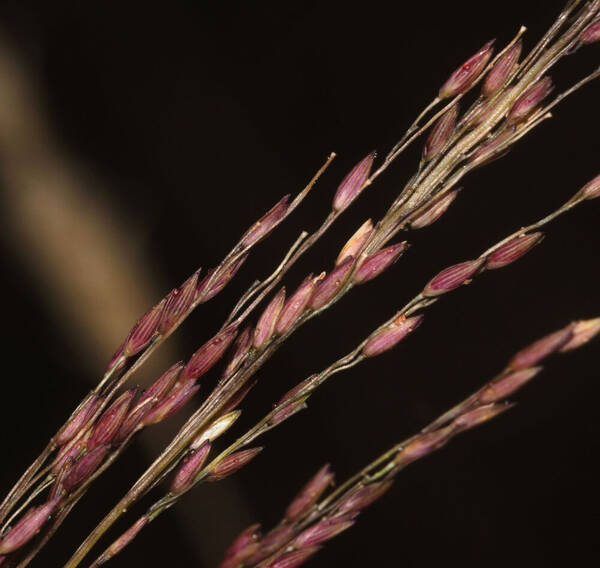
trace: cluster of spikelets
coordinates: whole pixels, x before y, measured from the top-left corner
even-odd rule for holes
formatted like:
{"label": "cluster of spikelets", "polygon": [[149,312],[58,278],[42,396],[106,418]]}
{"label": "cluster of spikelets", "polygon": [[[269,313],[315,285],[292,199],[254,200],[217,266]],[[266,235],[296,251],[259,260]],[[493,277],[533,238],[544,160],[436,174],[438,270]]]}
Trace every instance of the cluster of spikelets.
{"label": "cluster of spikelets", "polygon": [[[213,298],[230,282],[254,246],[264,239],[302,202],[330,160],[291,203],[287,195],[248,230],[222,262],[200,278],[200,269],[166,296],[137,322],[113,357],[99,385],[86,398],[0,505],[0,522],[5,522],[0,540],[0,564],[13,558],[52,518],[56,529],[92,481],[111,465],[137,431],[166,420],[184,406],[199,389],[198,381],[231,349],[229,360],[215,388],[145,475],[125,497],[67,566],[76,567],[91,546],[128,506],[172,471],[168,493],[101,555],[94,565],[105,563],[135,537],[143,527],[200,481],[218,481],[241,469],[257,455],[261,447],[245,448],[252,440],[305,408],[308,397],[334,373],[393,348],[421,324],[423,309],[485,271],[504,267],[522,257],[544,238],[539,228],[578,204],[600,196],[600,175],[587,184],[553,214],[508,236],[475,258],[446,268],[433,277],[411,301],[363,340],[351,353],[293,387],[257,425],[206,465],[214,440],[230,428],[241,412],[237,408],[252,386],[254,374],[278,346],[302,324],[330,306],[353,287],[369,281],[387,270],[409,248],[407,241],[387,244],[400,230],[424,228],[440,218],[459,194],[455,184],[465,173],[506,153],[523,135],[545,119],[551,106],[599,74],[595,72],[544,108],[543,103],[553,89],[551,78],[543,74],[554,62],[577,47],[600,41],[599,4],[591,1],[561,39],[564,44],[535,75],[535,63],[545,56],[543,49],[520,61],[522,46],[520,34],[493,60],[493,41],[486,44],[450,76],[426,111],[449,99],[449,103],[422,126],[418,119],[374,172],[374,152],[359,162],[337,187],[330,212],[320,228],[311,235],[303,233],[271,276],[253,286],[240,300],[221,328],[185,362],[176,363],[144,390],[122,388],[131,375],[197,306]],[[221,568],[245,566],[292,568],[305,562],[323,543],[353,525],[359,512],[383,494],[401,468],[444,445],[450,438],[506,410],[503,400],[539,372],[538,362],[558,350],[567,351],[582,344],[600,330],[599,319],[575,323],[543,339],[516,355],[503,373],[417,435],[387,452],[382,475],[362,476],[318,503],[334,476],[325,466],[290,505],[280,526],[260,538],[256,526],[245,531],[228,550]],[[254,327],[242,327],[249,314],[276,287],[286,272],[415,138],[431,127],[417,172],[379,222],[365,221],[341,250],[331,272],[307,276],[290,296],[283,287],[273,295]],[[479,81],[483,81],[481,95],[461,118],[458,100]],[[12,510],[25,495],[50,488],[43,504]],[[22,509],[26,512],[13,524]]]}

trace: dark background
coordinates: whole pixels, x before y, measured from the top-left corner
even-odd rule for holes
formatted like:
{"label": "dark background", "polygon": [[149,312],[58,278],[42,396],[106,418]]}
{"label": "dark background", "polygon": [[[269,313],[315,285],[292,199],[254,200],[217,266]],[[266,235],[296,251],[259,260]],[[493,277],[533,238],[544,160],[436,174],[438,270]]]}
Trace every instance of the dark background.
{"label": "dark background", "polygon": [[[492,36],[506,44],[522,23],[529,27],[525,45],[531,47],[561,9],[563,0],[484,2],[282,2],[39,3],[3,0],[0,10],[0,30],[36,77],[39,96],[59,145],[102,182],[103,197],[131,230],[143,255],[151,260],[158,298],[199,266],[212,266],[227,252],[239,234],[285,193],[300,190],[331,150],[339,156],[302,207],[252,256],[230,288],[191,317],[174,339],[176,354],[185,358],[217,328],[228,307],[257,275],[266,275],[301,229],[315,229],[327,212],[335,186],[352,165],[375,147],[385,153],[453,70]],[[309,409],[263,439],[267,449],[254,463],[230,480],[197,489],[183,516],[172,511],[153,524],[113,566],[214,566],[227,543],[251,521],[273,526],[303,481],[328,460],[341,480],[492,377],[518,348],[575,318],[598,316],[598,203],[592,202],[551,224],[546,241],[522,262],[486,275],[435,305],[418,333],[398,349],[339,376],[312,397]],[[450,446],[405,471],[384,500],[362,515],[356,527],[329,544],[312,562],[311,566],[439,566],[441,562],[475,567],[579,565],[596,552],[598,513],[598,343],[552,361],[542,376],[515,397],[520,403],[503,417],[452,442]],[[509,156],[465,178],[462,194],[441,222],[409,237],[414,246],[385,276],[352,292],[325,315],[302,328],[264,368],[236,433],[253,423],[289,386],[339,357],[413,295],[439,268],[473,257],[506,234],[550,212],[598,172],[599,88],[595,82],[560,105],[553,118],[525,138]],[[85,392],[103,365],[89,365],[48,301],[13,235],[5,230],[2,241],[3,343],[0,489],[3,494]],[[34,565],[58,567],[149,462],[152,456],[135,444],[115,469],[97,483]],[[285,278],[290,290],[309,272],[327,269],[345,240],[367,216],[378,217],[414,169],[421,149],[418,142],[348,211],[330,233]],[[592,46],[561,63],[554,77],[560,91],[598,65],[600,47]],[[230,494],[243,504],[243,514],[230,507]]]}

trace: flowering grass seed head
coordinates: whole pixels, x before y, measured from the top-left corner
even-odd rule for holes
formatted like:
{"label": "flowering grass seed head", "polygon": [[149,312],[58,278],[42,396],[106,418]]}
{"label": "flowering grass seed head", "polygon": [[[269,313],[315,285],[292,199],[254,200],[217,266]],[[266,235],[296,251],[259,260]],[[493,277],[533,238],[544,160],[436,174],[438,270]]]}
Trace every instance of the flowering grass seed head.
{"label": "flowering grass seed head", "polygon": [[574,324],[569,325],[536,341],[516,354],[509,363],[508,367],[511,369],[524,369],[535,365],[556,351],[560,349],[570,341],[573,336],[574,330]]}
{"label": "flowering grass seed head", "polygon": [[278,335],[285,334],[293,325],[304,312],[308,305],[313,295],[317,282],[310,274],[300,285],[291,297],[290,296],[282,308],[275,326],[275,330]]}
{"label": "flowering grass seed head", "polygon": [[429,161],[437,157],[443,151],[454,132],[459,111],[459,105],[455,102],[437,121],[433,127],[425,143],[422,156],[422,161]]}
{"label": "flowering grass seed head", "polygon": [[263,447],[254,448],[243,450],[233,453],[226,457],[215,465],[209,473],[207,477],[207,481],[218,481],[225,478],[241,469],[253,459],[262,451]]}
{"label": "flowering grass seed head", "polygon": [[224,269],[220,270],[218,275],[213,280],[213,275],[217,269],[215,268],[210,269],[202,280],[198,285],[196,292],[195,299],[202,303],[208,301],[219,293],[231,280],[244,263],[248,256],[248,252],[241,255]]}
{"label": "flowering grass seed head", "polygon": [[420,229],[432,224],[440,218],[448,209],[457,196],[459,191],[460,190],[454,190],[447,193],[440,198],[436,200],[424,211],[417,214],[414,218],[410,220],[410,227],[413,229]]}
{"label": "flowering grass seed head", "polygon": [[600,20],[591,23],[588,27],[584,29],[580,35],[579,39],[581,43],[586,45],[594,43],[600,41]]}
{"label": "flowering grass seed head", "polygon": [[396,262],[409,246],[407,242],[403,242],[392,245],[382,249],[375,253],[365,258],[352,277],[353,282],[357,284],[362,284],[378,276]]}
{"label": "flowering grass seed head", "polygon": [[349,239],[341,250],[335,262],[336,266],[340,264],[348,257],[357,257],[363,246],[373,232],[373,225],[371,219],[367,219]]}
{"label": "flowering grass seed head", "polygon": [[254,244],[262,238],[282,220],[286,213],[289,207],[288,202],[291,194],[287,194],[262,217],[251,226],[241,239],[241,244],[246,247]]}
{"label": "flowering grass seed head", "polygon": [[234,540],[225,553],[219,568],[238,568],[247,559],[257,552],[261,535],[260,530],[261,524],[254,524],[246,529]]}
{"label": "flowering grass seed head", "polygon": [[598,175],[585,185],[580,191],[580,193],[584,199],[594,199],[600,197],[600,175]]}
{"label": "flowering grass seed head", "polygon": [[526,119],[553,90],[553,85],[550,77],[544,77],[530,87],[518,98],[509,112],[506,122],[510,125],[516,124]]}
{"label": "flowering grass seed head", "polygon": [[359,195],[367,184],[375,156],[375,152],[371,152],[354,167],[341,182],[336,191],[333,201],[333,209],[336,211],[341,211],[347,208]]}
{"label": "flowering grass seed head", "polygon": [[182,464],[177,471],[169,487],[169,491],[174,494],[180,494],[191,486],[196,476],[202,468],[211,449],[211,445],[209,440],[205,440],[201,446],[197,450],[193,450],[191,454],[184,459]]}
{"label": "flowering grass seed head", "polygon": [[102,445],[97,447],[82,457],[74,464],[64,482],[64,488],[67,493],[70,493],[77,488],[93,474],[102,462],[108,453],[110,445]]}
{"label": "flowering grass seed head", "polygon": [[196,379],[208,371],[221,357],[235,338],[237,334],[237,326],[231,325],[222,331],[199,348],[192,356],[184,368],[180,376],[180,380],[185,382],[191,379]]}
{"label": "flowering grass seed head", "polygon": [[507,373],[501,376],[482,389],[478,396],[479,403],[486,404],[500,401],[515,392],[527,383],[541,371],[542,367],[531,367]]}
{"label": "flowering grass seed head", "polygon": [[406,318],[401,315],[370,338],[363,347],[362,352],[365,357],[371,357],[376,356],[392,348],[418,327],[421,323],[423,319],[424,315],[419,315]]}
{"label": "flowering grass seed head", "polygon": [[491,57],[493,53],[493,45],[495,40],[491,40],[484,45],[477,53],[470,58],[451,74],[449,78],[442,86],[439,91],[438,95],[440,99],[448,98],[463,93],[471,87],[472,85],[480,76]]}
{"label": "flowering grass seed head", "polygon": [[213,421],[211,425],[194,439],[190,445],[190,450],[198,450],[203,445],[205,441],[214,441],[229,429],[237,420],[241,414],[241,410],[235,410],[225,414]]}
{"label": "flowering grass seed head", "polygon": [[171,291],[167,297],[158,327],[158,332],[161,334],[167,334],[173,327],[188,311],[196,297],[197,285],[199,274],[197,270],[193,275],[184,282],[182,286]]}
{"label": "flowering grass seed head", "polygon": [[283,524],[273,529],[259,540],[259,547],[256,553],[248,559],[248,564],[251,565],[259,562],[270,556],[294,537],[296,530],[293,525]]}
{"label": "flowering grass seed head", "polygon": [[423,295],[427,297],[435,297],[453,290],[464,284],[469,283],[471,278],[478,272],[485,262],[485,259],[475,259],[454,265],[443,270],[430,281],[423,290]]}
{"label": "flowering grass seed head", "polygon": [[346,281],[350,273],[354,266],[354,257],[348,256],[341,264],[336,267],[327,275],[323,279],[316,287],[309,305],[311,309],[316,310],[320,309],[336,296],[338,292]]}
{"label": "flowering grass seed head", "polygon": [[132,401],[137,393],[137,389],[129,389],[120,395],[104,412],[98,419],[95,425],[87,445],[88,451],[92,451],[95,447],[110,444],[113,439],[119,430],[129,410]]}
{"label": "flowering grass seed head", "polygon": [[337,516],[329,519],[324,519],[312,526],[306,529],[297,536],[293,543],[295,547],[300,548],[315,546],[325,542],[333,538],[354,525],[354,520],[339,519]]}
{"label": "flowering grass seed head", "polygon": [[327,488],[333,485],[335,477],[333,472],[331,472],[329,464],[325,464],[302,489],[286,509],[285,516],[286,521],[292,522],[298,519],[312,507],[318,500]]}
{"label": "flowering grass seed head", "polygon": [[492,419],[511,408],[515,404],[507,403],[493,403],[477,407],[464,413],[453,420],[451,427],[455,427],[461,430],[465,430],[473,428],[487,421]]}
{"label": "flowering grass seed head", "polygon": [[487,258],[485,269],[495,269],[503,267],[517,260],[529,252],[535,246],[543,240],[544,236],[543,232],[536,232],[523,235],[520,235],[509,241],[497,249]]}
{"label": "flowering grass seed head", "polygon": [[385,480],[372,483],[354,491],[342,499],[336,511],[336,516],[343,515],[347,513],[360,511],[369,506],[384,495],[390,488],[392,484],[392,480]]}
{"label": "flowering grass seed head", "polygon": [[99,407],[103,400],[94,392],[86,401],[69,421],[65,425],[54,438],[57,445],[61,446],[68,442],[77,434]]}
{"label": "flowering grass seed head", "polygon": [[145,426],[158,423],[167,419],[173,415],[189,401],[201,387],[190,382],[179,386],[176,384],[172,393],[154,406],[146,415],[141,423]]}
{"label": "flowering grass seed head", "polygon": [[47,521],[55,509],[57,504],[57,500],[52,500],[40,506],[29,509],[23,516],[0,541],[0,555],[6,555],[20,548],[36,535]]}
{"label": "flowering grass seed head", "polygon": [[136,354],[148,345],[154,336],[161,318],[164,307],[167,301],[163,299],[139,320],[131,331],[124,345],[124,349],[123,354],[128,357]]}
{"label": "flowering grass seed head", "polygon": [[260,349],[270,340],[274,333],[276,324],[285,301],[285,287],[282,287],[267,306],[257,322],[254,332],[253,344],[256,349]]}
{"label": "flowering grass seed head", "polygon": [[570,340],[563,345],[559,350],[561,352],[568,352],[580,347],[592,339],[600,333],[600,318],[593,318],[595,319],[583,320],[575,322],[572,329],[573,334]]}
{"label": "flowering grass seed head", "polygon": [[486,97],[492,97],[501,89],[512,75],[518,66],[522,48],[522,40],[520,39],[502,55],[498,59],[487,75],[482,86],[482,94]]}

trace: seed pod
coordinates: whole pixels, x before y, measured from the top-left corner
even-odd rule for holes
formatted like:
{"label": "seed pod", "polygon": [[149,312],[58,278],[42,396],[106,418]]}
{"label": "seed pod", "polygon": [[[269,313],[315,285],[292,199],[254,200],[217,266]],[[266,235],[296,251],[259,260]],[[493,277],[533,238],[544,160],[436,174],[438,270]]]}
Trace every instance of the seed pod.
{"label": "seed pod", "polygon": [[282,335],[286,333],[303,313],[312,297],[316,284],[316,280],[310,275],[302,282],[296,291],[286,302],[281,310],[278,320],[274,329],[278,335]]}
{"label": "seed pod", "polygon": [[345,259],[341,264],[333,269],[332,272],[325,277],[316,288],[310,302],[310,308],[314,310],[318,310],[332,300],[338,292],[347,279],[349,274],[353,267],[354,263],[354,258],[350,256]]}
{"label": "seed pod", "polygon": [[292,522],[298,519],[308,511],[318,500],[326,489],[334,484],[334,474],[330,470],[330,464],[325,464],[302,489],[286,509],[285,516],[286,521]]}
{"label": "seed pod", "polygon": [[91,431],[87,431],[85,435],[74,443],[72,442],[65,445],[60,449],[52,463],[50,471],[54,474],[57,474],[68,460],[76,461],[85,450]]}
{"label": "seed pod", "polygon": [[362,263],[353,275],[352,280],[357,284],[361,284],[375,278],[396,262],[408,247],[407,241],[389,246],[365,258]]}
{"label": "seed pod", "polygon": [[191,379],[196,379],[208,371],[221,357],[234,339],[237,333],[237,326],[231,325],[200,347],[192,356],[181,373],[180,380],[186,382]]}
{"label": "seed pod", "polygon": [[468,163],[478,162],[478,165],[488,164],[493,161],[505,155],[510,149],[509,147],[501,148],[515,133],[514,127],[510,128],[506,128],[490,140],[479,146],[470,156],[468,160]]}
{"label": "seed pod", "polygon": [[102,399],[96,394],[91,394],[54,438],[57,445],[62,446],[78,434],[82,427],[85,426],[90,417],[92,416],[102,403]]}
{"label": "seed pod", "polygon": [[368,182],[370,172],[375,156],[375,152],[371,152],[356,165],[346,176],[339,185],[333,200],[333,209],[338,212],[347,208],[358,196],[362,191]]}
{"label": "seed pod", "polygon": [[231,427],[241,414],[241,410],[234,410],[218,418],[205,430],[194,439],[190,445],[190,450],[197,450],[207,441],[214,441]]}
{"label": "seed pod", "polygon": [[494,39],[487,43],[474,55],[453,72],[449,78],[440,89],[438,96],[442,99],[448,98],[466,92],[480,76],[491,57],[493,52]]}
{"label": "seed pod", "polygon": [[251,566],[270,556],[293,538],[295,531],[295,527],[292,525],[281,525],[272,530],[259,541],[259,548],[257,552],[248,559],[248,565]]}
{"label": "seed pod", "polygon": [[487,75],[483,83],[482,90],[482,94],[486,97],[491,97],[497,93],[505,84],[508,79],[512,76],[518,65],[522,49],[522,41],[519,39],[516,43],[503,54],[496,62],[493,67]]}
{"label": "seed pod", "polygon": [[455,289],[464,284],[470,282],[470,278],[475,275],[477,271],[481,268],[486,259],[475,259],[454,265],[443,270],[428,283],[423,291],[423,295],[427,297],[434,297],[445,293]]}
{"label": "seed pod", "polygon": [[315,379],[318,375],[314,374],[309,377],[301,382],[284,394],[282,398],[278,402],[277,404],[281,404],[290,399],[303,390],[308,387],[313,383]]}
{"label": "seed pod", "polygon": [[422,161],[429,161],[437,157],[446,146],[454,131],[459,111],[459,105],[455,102],[437,121],[433,127],[425,143],[422,156]]}
{"label": "seed pod", "polygon": [[191,383],[186,383],[179,386],[176,384],[171,394],[154,406],[146,415],[143,419],[144,426],[158,423],[167,419],[173,415],[189,401],[199,389],[199,385],[194,385]]}
{"label": "seed pod", "polygon": [[280,407],[271,418],[270,423],[271,427],[272,427],[281,423],[289,418],[307,407],[306,400],[308,399],[308,395],[289,404],[278,405]]}
{"label": "seed pod", "polygon": [[340,520],[340,518],[335,517],[330,519],[324,519],[300,533],[293,543],[298,549],[303,549],[307,547],[315,546],[333,538],[354,525],[354,520]]}
{"label": "seed pod", "polygon": [[128,357],[136,354],[148,345],[154,336],[162,314],[166,301],[167,300],[163,299],[140,319],[132,329],[125,343],[124,350],[124,355]]}
{"label": "seed pod", "polygon": [[149,398],[143,401],[139,401],[135,404],[134,408],[129,411],[117,433],[112,440],[112,445],[117,446],[130,436],[142,422],[143,419],[157,403],[156,399]]}
{"label": "seed pod", "polygon": [[579,192],[584,199],[592,199],[600,197],[600,175],[598,175],[584,186]]}
{"label": "seed pod", "polygon": [[261,349],[273,335],[277,321],[285,301],[285,287],[282,287],[280,291],[276,294],[267,306],[257,322],[254,332],[254,337],[253,342],[256,349]]}
{"label": "seed pod", "polygon": [[207,477],[207,481],[218,481],[223,479],[236,472],[250,462],[264,447],[250,448],[252,449],[242,450],[231,454],[218,463],[214,467]]}
{"label": "seed pod", "polygon": [[596,319],[583,320],[575,322],[573,326],[573,334],[570,340],[560,348],[559,352],[567,352],[578,348],[586,343],[596,336],[600,331],[600,318],[594,318]]}
{"label": "seed pod", "polygon": [[297,568],[306,562],[315,554],[320,550],[320,547],[309,547],[300,549],[285,553],[279,556],[272,561],[266,564],[264,568]]}
{"label": "seed pod", "polygon": [[182,284],[181,288],[176,288],[166,297],[166,301],[158,327],[158,332],[163,335],[169,332],[173,327],[188,311],[196,297],[197,283],[200,271],[197,271]]}
{"label": "seed pod", "polygon": [[413,229],[421,229],[437,221],[448,209],[458,194],[458,189],[445,194],[424,211],[418,214],[415,218],[410,221],[410,227]]}
{"label": "seed pod", "polygon": [[252,346],[252,339],[253,335],[251,327],[246,327],[240,335],[236,339],[233,350],[233,354],[222,375],[223,379],[229,377],[237,371],[244,358]]}
{"label": "seed pod", "polygon": [[382,496],[393,485],[391,480],[372,483],[351,493],[342,500],[336,512],[336,516],[343,515],[349,512],[354,512],[362,510],[370,505]]}
{"label": "seed pod", "polygon": [[241,241],[242,246],[248,247],[255,244],[261,239],[280,222],[285,215],[289,207],[288,202],[291,194],[287,194],[277,203],[262,217],[251,226],[242,237],[240,243]]}
{"label": "seed pod", "polygon": [[174,494],[180,494],[192,485],[196,476],[200,471],[210,451],[211,447],[210,441],[206,440],[197,450],[192,452],[189,456],[184,459],[183,463],[175,474],[170,486],[169,491]]}
{"label": "seed pod", "polygon": [[551,93],[554,88],[550,77],[544,77],[527,89],[517,100],[509,112],[507,119],[508,125],[513,125],[526,119],[537,107],[542,101],[545,98]]}
{"label": "seed pod", "polygon": [[195,301],[203,303],[209,300],[218,294],[231,280],[248,257],[248,253],[242,255],[236,260],[221,271],[214,281],[212,277],[216,269],[214,268],[209,270],[204,278],[198,285]]}
{"label": "seed pod", "polygon": [[480,406],[459,416],[452,422],[451,427],[453,426],[462,430],[470,429],[497,416],[515,405],[509,403],[499,404],[494,403],[489,405]]}
{"label": "seed pod", "polygon": [[256,383],[256,381],[252,381],[239,389],[227,402],[222,409],[222,413],[227,413],[232,411],[237,408],[247,395]]}
{"label": "seed pod", "polygon": [[372,219],[367,219],[351,237],[341,250],[336,260],[335,265],[337,266],[348,257],[351,256],[356,258],[361,250],[364,244],[371,235],[373,231]]}
{"label": "seed pod", "polygon": [[143,419],[157,403],[164,399],[171,391],[184,366],[183,362],[178,362],[172,366],[149,386],[142,394],[140,398],[132,409],[130,410],[113,441],[116,445],[126,439],[137,427],[141,423]]}
{"label": "seed pod", "polygon": [[423,434],[417,436],[402,449],[395,458],[395,462],[398,466],[403,467],[431,453],[446,444],[452,435],[452,431],[450,427],[446,427]]}
{"label": "seed pod", "polygon": [[157,379],[146,389],[145,389],[140,397],[139,403],[142,403],[149,399],[161,400],[172,388],[180,374],[184,366],[183,362],[180,361],[174,364]]}
{"label": "seed pod", "polygon": [[544,235],[541,231],[518,236],[496,249],[487,259],[486,264],[486,269],[495,269],[503,267],[515,261],[523,256],[543,240]]}
{"label": "seed pod", "polygon": [[98,446],[109,445],[119,430],[126,416],[132,401],[137,393],[137,389],[131,389],[121,394],[104,412],[99,418],[86,445],[89,452]]}
{"label": "seed pod", "polygon": [[579,38],[580,42],[585,45],[594,43],[600,41],[600,20],[596,20],[598,21],[593,22],[582,31]]}
{"label": "seed pod", "polygon": [[36,535],[47,521],[57,506],[58,500],[52,500],[40,506],[29,509],[23,516],[0,541],[0,555],[6,555],[20,548]]}
{"label": "seed pod", "polygon": [[362,350],[364,356],[369,357],[376,356],[392,348],[420,325],[424,316],[420,315],[406,318],[402,314],[390,324],[370,338],[366,343]]}
{"label": "seed pod", "polygon": [[246,559],[255,554],[259,547],[260,531],[261,524],[254,524],[243,531],[233,542],[226,551],[224,555],[223,560],[218,568],[238,568]]}
{"label": "seed pod", "polygon": [[106,456],[109,450],[109,445],[104,445],[97,447],[90,452],[84,455],[78,462],[74,464],[69,474],[64,481],[64,488],[67,493],[70,493],[77,488],[93,474]]}
{"label": "seed pod", "polygon": [[543,367],[530,367],[503,375],[498,378],[482,389],[477,398],[481,404],[487,404],[500,401],[519,389],[539,373]]}
{"label": "seed pod", "polygon": [[536,341],[515,355],[511,360],[508,367],[512,369],[522,369],[534,366],[539,362],[564,346],[573,336],[574,324],[569,325]]}

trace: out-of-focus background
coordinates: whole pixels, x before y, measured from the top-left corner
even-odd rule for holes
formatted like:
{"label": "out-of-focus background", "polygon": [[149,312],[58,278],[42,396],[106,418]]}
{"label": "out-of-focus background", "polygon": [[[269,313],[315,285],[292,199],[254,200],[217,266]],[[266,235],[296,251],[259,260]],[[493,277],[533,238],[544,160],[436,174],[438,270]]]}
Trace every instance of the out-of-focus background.
{"label": "out-of-focus background", "polygon": [[[285,193],[299,191],[331,150],[340,155],[303,206],[259,248],[225,292],[198,310],[136,378],[143,385],[169,363],[188,356],[218,327],[229,307],[255,277],[266,275],[301,229],[314,230],[326,214],[337,183],[354,163],[373,148],[386,152],[453,69],[493,36],[503,46],[523,23],[530,29],[524,42],[530,48],[562,8],[562,0],[521,2],[506,0],[496,9],[471,0],[445,3],[241,2],[95,3],[3,1],[0,5],[0,149],[2,300],[2,356],[0,493],[4,493],[94,382],[137,317],[196,268],[217,263],[247,227]],[[112,565],[215,567],[227,543],[252,521],[272,526],[303,482],[326,461],[342,480],[394,442],[410,434],[491,377],[517,348],[574,318],[599,315],[598,224],[600,203],[592,202],[553,224],[543,245],[517,265],[485,276],[434,306],[418,333],[398,349],[339,376],[313,397],[308,410],[265,437],[266,451],[244,471],[224,482],[201,487],[153,525]],[[553,361],[545,373],[516,397],[520,403],[505,416],[453,442],[448,448],[406,470],[384,500],[362,515],[356,527],[327,546],[311,566],[437,566],[441,561],[470,566],[580,565],[594,550],[598,512],[598,344]],[[438,224],[408,237],[414,248],[383,277],[358,289],[295,335],[261,371],[259,384],[246,401],[237,432],[254,423],[291,385],[337,358],[420,289],[439,268],[475,256],[504,235],[554,209],[599,170],[599,86],[595,82],[559,106],[553,118],[524,139],[510,155],[467,177],[461,196]],[[179,417],[140,436],[123,459],[94,486],[35,565],[59,567],[94,525],[151,461],[179,424]],[[293,289],[306,273],[329,269],[339,248],[365,217],[380,215],[414,170],[421,149],[418,143],[347,212],[329,235],[292,270],[284,282]],[[592,46],[562,62],[554,78],[560,91],[598,65],[600,46]]]}

